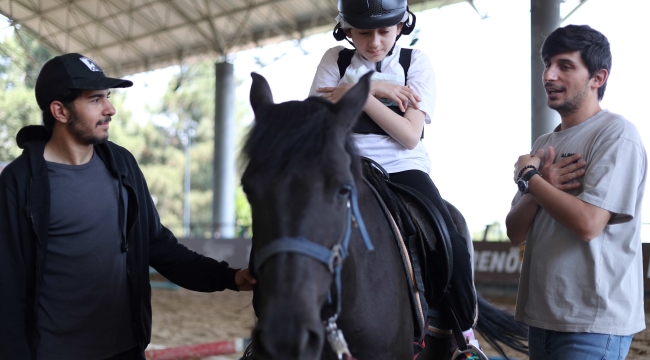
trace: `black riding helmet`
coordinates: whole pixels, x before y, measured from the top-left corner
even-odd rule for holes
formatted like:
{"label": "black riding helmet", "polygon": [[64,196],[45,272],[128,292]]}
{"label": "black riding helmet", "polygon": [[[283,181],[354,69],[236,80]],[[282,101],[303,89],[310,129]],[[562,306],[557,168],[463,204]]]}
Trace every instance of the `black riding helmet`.
{"label": "black riding helmet", "polygon": [[[415,26],[416,16],[408,10],[407,0],[338,0],[338,10],[341,18],[352,27],[359,29],[372,29],[388,27],[396,25],[403,21],[406,12],[410,13],[411,21],[407,18],[400,34],[408,35],[412,32]],[[335,28],[333,35],[339,41],[346,39],[342,24],[339,22]]]}

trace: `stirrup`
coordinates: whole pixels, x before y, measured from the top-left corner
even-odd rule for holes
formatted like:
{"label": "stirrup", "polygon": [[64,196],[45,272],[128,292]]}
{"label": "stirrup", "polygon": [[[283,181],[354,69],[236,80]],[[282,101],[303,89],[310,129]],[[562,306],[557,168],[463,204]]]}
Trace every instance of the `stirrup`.
{"label": "stirrup", "polygon": [[489,359],[482,350],[472,344],[467,344],[467,350],[461,350],[457,347],[452,356],[450,360],[489,360]]}

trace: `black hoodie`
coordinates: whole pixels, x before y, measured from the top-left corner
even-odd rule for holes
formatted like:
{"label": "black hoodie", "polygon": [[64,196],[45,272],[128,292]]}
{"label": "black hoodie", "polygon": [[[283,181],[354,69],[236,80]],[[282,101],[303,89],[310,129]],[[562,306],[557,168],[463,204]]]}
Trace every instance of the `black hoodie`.
{"label": "black hoodie", "polygon": [[[45,146],[51,135],[43,126],[27,126],[19,131],[17,138],[18,145],[24,152],[0,173],[0,359],[23,360],[34,359],[39,338],[36,322],[44,259],[47,248],[50,204],[50,193],[47,166],[43,155]],[[150,341],[151,329],[151,289],[149,281],[149,265],[173,282],[185,288],[196,291],[209,292],[227,289],[238,290],[234,278],[236,270],[228,267],[227,263],[214,260],[196,253],[179,244],[175,236],[161,224],[146,183],[134,157],[125,149],[111,142],[94,145],[94,150],[109,170],[128,191],[127,224],[127,236],[124,249],[127,253],[127,270],[131,296],[131,306],[136,340],[142,353]]]}

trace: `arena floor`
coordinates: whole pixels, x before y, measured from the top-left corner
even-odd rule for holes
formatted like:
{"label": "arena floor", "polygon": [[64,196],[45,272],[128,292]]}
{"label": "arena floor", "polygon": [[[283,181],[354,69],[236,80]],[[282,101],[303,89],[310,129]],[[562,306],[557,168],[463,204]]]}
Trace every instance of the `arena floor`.
{"label": "arena floor", "polygon": [[[168,347],[173,346],[211,342],[234,338],[248,338],[255,323],[251,302],[252,293],[238,293],[230,291],[209,294],[193,292],[182,289],[175,290],[153,289],[152,297],[153,319],[153,325],[152,344]],[[635,336],[627,360],[650,360],[650,330],[647,329]],[[511,310],[514,306],[514,299],[490,299],[496,304]],[[650,301],[646,301],[645,307],[646,313],[646,324],[650,325]],[[528,358],[514,352],[509,352],[508,355],[523,360]],[[229,356],[223,356],[222,359],[238,359],[240,354]],[[486,354],[491,355],[498,355],[491,349],[486,347]],[[484,347],[486,342],[481,342]]]}

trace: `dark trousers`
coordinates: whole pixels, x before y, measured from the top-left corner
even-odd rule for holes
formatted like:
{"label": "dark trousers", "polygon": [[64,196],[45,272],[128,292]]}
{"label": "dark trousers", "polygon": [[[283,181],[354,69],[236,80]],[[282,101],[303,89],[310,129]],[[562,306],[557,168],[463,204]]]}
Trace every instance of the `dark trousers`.
{"label": "dark trousers", "polygon": [[[415,189],[428,198],[436,207],[441,214],[447,227],[453,252],[453,268],[447,296],[447,301],[453,310],[462,331],[470,329],[474,324],[475,313],[477,309],[475,291],[473,281],[471,261],[465,238],[459,234],[438,190],[429,176],[424,172],[417,170],[409,170],[390,174],[390,180],[398,184],[408,186]],[[442,319],[432,318],[432,325],[439,329],[452,329],[447,320],[449,316],[442,315]],[[448,312],[443,308],[438,308],[441,313]]]}
{"label": "dark trousers", "polygon": [[140,350],[138,346],[124,352],[117,354],[105,360],[143,360],[145,359],[143,354],[141,350]]}

